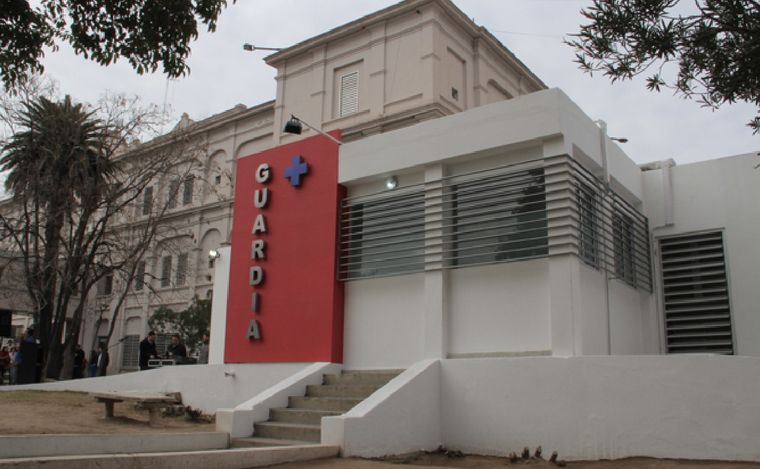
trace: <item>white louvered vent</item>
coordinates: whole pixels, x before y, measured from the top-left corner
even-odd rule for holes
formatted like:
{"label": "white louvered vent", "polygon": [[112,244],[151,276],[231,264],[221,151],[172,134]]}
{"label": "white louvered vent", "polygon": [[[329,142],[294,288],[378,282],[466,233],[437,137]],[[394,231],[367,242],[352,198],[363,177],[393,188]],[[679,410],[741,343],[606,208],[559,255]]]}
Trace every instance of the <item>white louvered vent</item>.
{"label": "white louvered vent", "polygon": [[339,114],[342,117],[357,112],[359,108],[358,72],[352,72],[341,77],[340,82],[340,91]]}
{"label": "white louvered vent", "polygon": [[663,300],[665,315],[668,353],[707,353],[734,354],[728,283],[726,273],[722,232],[713,232],[664,239],[660,240],[660,246],[664,296]]}

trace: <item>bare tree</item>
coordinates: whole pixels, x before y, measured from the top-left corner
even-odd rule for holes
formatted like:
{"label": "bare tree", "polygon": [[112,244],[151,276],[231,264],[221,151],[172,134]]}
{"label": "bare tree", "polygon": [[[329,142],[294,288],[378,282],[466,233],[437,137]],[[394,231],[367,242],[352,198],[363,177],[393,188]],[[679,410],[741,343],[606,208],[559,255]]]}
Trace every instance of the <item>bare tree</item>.
{"label": "bare tree", "polygon": [[[30,95],[21,100],[22,111],[15,115],[7,113],[2,119],[11,123],[12,134],[2,147],[2,165],[10,173],[5,186],[12,192],[11,208],[0,213],[3,248],[14,253],[23,268],[26,289],[34,308],[41,342],[46,351],[44,377],[70,377],[73,366],[73,352],[94,287],[106,278],[119,278],[124,287],[118,297],[112,315],[118,315],[130,291],[130,286],[140,273],[139,265],[156,242],[173,231],[163,221],[166,211],[171,209],[180,187],[175,181],[185,181],[205,154],[204,141],[194,138],[190,127],[180,127],[143,145],[139,139],[160,133],[166,118],[153,106],[143,106],[138,99],[109,94],[95,107],[76,105],[68,98],[59,103]],[[61,122],[55,122],[55,131],[68,128],[72,116],[88,126],[89,136],[85,143],[63,150],[51,144],[32,149],[48,158],[31,167],[23,158],[13,160],[13,151],[29,152],[29,138],[36,125],[29,116],[30,105],[36,101],[53,115],[60,107],[77,108]],[[169,187],[165,197],[152,197],[153,188]],[[112,336],[115,320],[112,316],[108,337]]]}

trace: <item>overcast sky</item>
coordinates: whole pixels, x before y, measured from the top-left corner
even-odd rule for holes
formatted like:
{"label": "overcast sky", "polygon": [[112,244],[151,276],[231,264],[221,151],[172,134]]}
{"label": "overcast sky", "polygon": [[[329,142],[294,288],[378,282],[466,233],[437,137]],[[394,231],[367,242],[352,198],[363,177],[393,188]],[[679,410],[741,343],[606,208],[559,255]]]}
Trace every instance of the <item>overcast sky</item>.
{"label": "overcast sky", "polygon": [[[591,77],[577,69],[572,48],[561,43],[563,35],[577,32],[583,19],[579,14],[581,7],[591,4],[590,0],[454,0],[455,4],[477,23],[487,28],[550,87],[560,87],[592,118],[607,120],[610,135],[627,137],[629,141],[623,148],[638,164],[673,157],[679,164],[760,150],[760,136],[753,136],[746,124],[755,114],[754,107],[745,103],[724,107],[715,112],[701,108],[698,103],[681,99],[666,91],[660,94],[647,92],[642,81],[612,85],[601,76]],[[186,111],[195,121],[223,111],[239,103],[251,106],[273,99],[275,95],[274,70],[263,62],[264,52],[244,52],[241,44],[249,42],[259,46],[286,47],[392,4],[394,0],[239,0],[224,11],[214,34],[203,33],[192,46],[191,75],[177,80],[168,81],[161,75],[139,76],[125,63],[104,67],[77,57],[66,47],[48,55],[44,61],[46,72],[60,82],[60,91],[82,101],[95,102],[105,89],[139,95],[146,101],[169,106],[177,117]]]}

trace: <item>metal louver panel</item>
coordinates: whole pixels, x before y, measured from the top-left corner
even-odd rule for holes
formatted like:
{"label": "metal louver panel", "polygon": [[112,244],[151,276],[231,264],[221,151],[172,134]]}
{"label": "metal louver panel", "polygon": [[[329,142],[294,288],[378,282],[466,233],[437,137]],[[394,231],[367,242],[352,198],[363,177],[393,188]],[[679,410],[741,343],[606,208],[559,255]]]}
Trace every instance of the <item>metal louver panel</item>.
{"label": "metal louver panel", "polygon": [[734,350],[723,240],[721,231],[694,235],[680,236],[660,240],[660,251],[663,281],[663,302],[665,314],[666,340],[668,353],[706,353],[733,354]]}

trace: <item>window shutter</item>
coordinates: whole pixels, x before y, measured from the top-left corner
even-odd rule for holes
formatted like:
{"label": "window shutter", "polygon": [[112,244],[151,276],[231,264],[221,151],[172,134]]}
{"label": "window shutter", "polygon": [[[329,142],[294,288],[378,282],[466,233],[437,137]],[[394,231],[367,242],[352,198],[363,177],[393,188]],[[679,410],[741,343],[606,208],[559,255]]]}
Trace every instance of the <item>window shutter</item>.
{"label": "window shutter", "polygon": [[172,209],[176,208],[177,204],[177,199],[180,186],[180,179],[175,179],[171,181],[169,187],[169,191],[167,203],[167,208]]}
{"label": "window shutter", "polygon": [[339,114],[340,116],[344,116],[358,112],[359,108],[358,83],[358,72],[354,72],[342,76],[340,83],[340,91]]}
{"label": "window shutter", "polygon": [[185,205],[191,204],[193,200],[194,176],[190,175],[184,180],[182,204]]}
{"label": "window shutter", "polygon": [[148,215],[152,212],[153,192],[153,187],[149,186],[144,189],[143,194],[143,204],[142,211],[143,215]]}
{"label": "window shutter", "polygon": [[161,287],[166,287],[170,286],[170,277],[172,261],[172,256],[165,256],[162,258],[161,281]]}
{"label": "window shutter", "polygon": [[186,280],[186,275],[188,259],[188,253],[183,253],[178,256],[178,259],[176,275],[176,286],[184,285]]}
{"label": "window shutter", "polygon": [[145,261],[139,261],[136,269],[134,281],[134,290],[138,291],[142,290],[144,286],[145,266]]}

